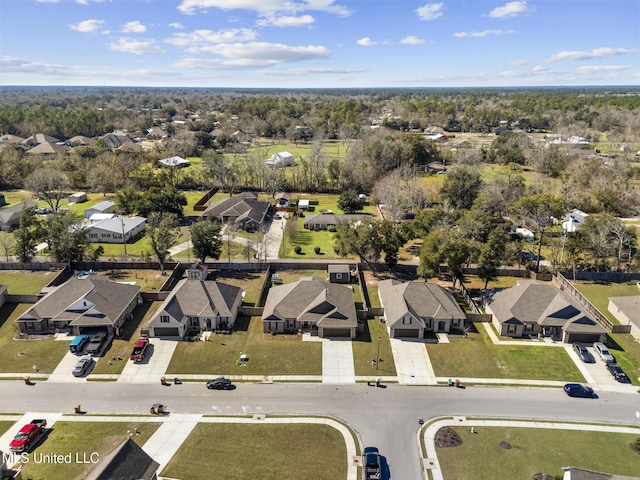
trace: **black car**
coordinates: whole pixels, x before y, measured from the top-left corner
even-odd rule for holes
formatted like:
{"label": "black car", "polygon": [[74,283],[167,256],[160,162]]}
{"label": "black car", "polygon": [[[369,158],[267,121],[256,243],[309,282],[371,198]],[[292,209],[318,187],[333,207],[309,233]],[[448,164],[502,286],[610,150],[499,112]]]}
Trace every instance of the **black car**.
{"label": "black car", "polygon": [[564,390],[567,395],[573,397],[594,398],[594,392],[592,388],[584,386],[580,384],[574,383],[569,383],[564,385]]}
{"label": "black car", "polygon": [[616,381],[623,383],[631,383],[628,377],[621,368],[617,364],[613,363],[607,363],[606,366],[607,370],[609,371]]}
{"label": "black car", "polygon": [[223,377],[218,377],[220,378],[213,379],[207,382],[206,387],[209,389],[228,390],[232,388],[232,384],[230,380]]}
{"label": "black car", "polygon": [[595,360],[593,356],[587,349],[585,345],[576,342],[573,346],[575,352],[583,363],[595,363]]}

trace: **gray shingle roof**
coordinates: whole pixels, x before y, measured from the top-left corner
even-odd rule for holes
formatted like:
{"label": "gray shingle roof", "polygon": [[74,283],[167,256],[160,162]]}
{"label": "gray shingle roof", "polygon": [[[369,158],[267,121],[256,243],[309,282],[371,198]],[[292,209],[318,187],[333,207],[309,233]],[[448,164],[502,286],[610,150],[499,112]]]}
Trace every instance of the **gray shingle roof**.
{"label": "gray shingle roof", "polygon": [[152,479],[160,465],[156,462],[139,446],[129,437],[113,451],[106,456],[102,458],[93,470],[86,476],[86,480],[148,480]]}
{"label": "gray shingle roof", "polygon": [[248,195],[240,195],[235,197],[231,197],[214,203],[207,208],[202,214],[202,216],[211,219],[215,219],[222,222],[224,218],[232,217],[237,219],[237,223],[241,223],[245,220],[250,219],[259,224],[263,222],[270,205],[269,203],[260,201]]}
{"label": "gray shingle roof", "polygon": [[609,297],[609,301],[619,310],[629,318],[631,322],[639,326],[640,326],[640,294],[635,296]]}

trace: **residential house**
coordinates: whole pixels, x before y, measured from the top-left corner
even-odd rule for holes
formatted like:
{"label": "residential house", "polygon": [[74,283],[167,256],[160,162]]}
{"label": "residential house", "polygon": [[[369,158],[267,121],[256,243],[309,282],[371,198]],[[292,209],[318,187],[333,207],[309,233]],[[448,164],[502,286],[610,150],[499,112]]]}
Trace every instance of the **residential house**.
{"label": "residential house", "polygon": [[311,230],[326,230],[331,227],[335,227],[338,222],[343,221],[354,223],[360,222],[364,218],[372,217],[370,214],[343,214],[322,213],[310,216],[304,220],[304,228]]}
{"label": "residential house", "polygon": [[29,208],[34,208],[38,205],[35,201],[27,200],[8,207],[4,207],[0,209],[0,228],[13,228],[19,226],[20,216],[23,210]]}
{"label": "residential house", "polygon": [[440,133],[435,133],[433,134],[429,134],[425,136],[425,139],[432,142],[437,143],[443,143],[450,139],[447,135]]}
{"label": "residential house", "polygon": [[167,133],[161,128],[157,126],[155,126],[148,129],[146,134],[146,138],[152,140],[159,140],[168,137]]}
{"label": "residential house", "polygon": [[276,207],[289,207],[291,202],[291,194],[287,192],[280,192],[276,194],[274,198],[276,202]]}
{"label": "residential house", "polygon": [[114,213],[116,208],[114,201],[110,200],[105,200],[92,206],[85,209],[84,212],[84,218],[91,218],[92,215],[97,214]]}
{"label": "residential house", "polygon": [[302,199],[298,201],[297,207],[299,211],[308,211],[310,208],[310,200],[306,199]]}
{"label": "residential house", "polygon": [[105,456],[99,458],[99,462],[95,466],[87,475],[83,477],[86,480],[157,480],[157,471],[160,465],[139,446],[131,438],[127,438],[111,452]]}
{"label": "residential house", "polygon": [[147,326],[151,337],[176,337],[183,339],[190,334],[219,329],[230,329],[234,326],[244,294],[241,288],[234,286],[214,281],[207,281],[207,267],[203,264],[196,264],[190,268],[188,278],[181,280],[162,304]]}
{"label": "residential house", "polygon": [[26,147],[34,147],[40,144],[48,143],[53,144],[59,143],[60,140],[52,136],[41,133],[32,135],[25,139],[20,143]]}
{"label": "residential house", "polygon": [[71,147],[84,146],[89,146],[94,144],[96,140],[88,137],[79,135],[80,136],[75,136],[71,138],[66,141],[66,144]]}
{"label": "residential house", "polygon": [[263,328],[264,333],[280,333],[315,330],[320,338],[335,337],[344,337],[355,338],[358,323],[352,289],[348,287],[331,283],[326,283],[324,279],[313,277],[306,277],[292,283],[272,287],[269,291],[262,316]]}
{"label": "residential house", "polygon": [[56,155],[60,152],[69,149],[66,146],[53,143],[48,143],[44,142],[46,143],[41,143],[30,149],[26,151],[26,154],[31,155]]}
{"label": "residential house", "polygon": [[53,290],[37,302],[16,320],[21,333],[32,333],[57,330],[70,329],[73,335],[99,330],[110,334],[119,334],[119,328],[132,316],[132,312],[140,301],[140,286],[112,282],[105,276],[90,275],[84,278],[73,278]]}
{"label": "residential house", "polygon": [[146,226],[146,218],[137,216],[132,217],[123,217],[107,218],[86,226],[86,235],[90,243],[125,243],[138,238],[145,232]]}
{"label": "residential house", "polygon": [[69,204],[83,203],[88,201],[87,194],[84,192],[79,192],[69,195],[68,200]]}
{"label": "residential house", "polygon": [[237,196],[227,198],[212,204],[202,213],[202,217],[224,224],[233,224],[245,230],[258,230],[264,222],[270,207],[269,202],[259,201],[256,193],[244,192]]}
{"label": "residential house", "polygon": [[640,340],[640,295],[635,296],[609,297],[608,310],[622,325],[631,325],[631,333],[636,339]]}
{"label": "residential house", "polygon": [[597,342],[604,342],[606,338],[606,330],[595,320],[582,310],[581,306],[566,293],[551,285],[535,281],[521,281],[518,285],[495,293],[485,305],[486,312],[493,315],[493,323],[500,335],[512,337],[548,336],[553,339],[567,343],[580,342],[588,343]]}
{"label": "residential house", "polygon": [[462,332],[466,316],[453,297],[446,289],[434,283],[418,282],[408,282],[402,283],[396,280],[384,280],[378,283],[378,290],[390,338],[412,337],[417,338],[424,338],[427,333],[436,332],[448,333],[452,331]]}
{"label": "residential house", "polygon": [[640,480],[640,477],[632,477],[606,473],[569,466],[567,467],[563,466],[562,469],[564,473],[563,474],[562,480]]}
{"label": "residential house", "polygon": [[446,166],[441,162],[434,161],[436,162],[431,162],[427,164],[425,170],[427,173],[434,174],[441,174],[446,173]]}
{"label": "residential house", "polygon": [[104,141],[109,148],[119,148],[128,143],[133,143],[133,139],[125,132],[114,132],[105,135],[99,138]]}
{"label": "residential house", "polygon": [[562,225],[563,231],[567,233],[571,233],[577,231],[585,220],[589,215],[586,213],[578,209],[573,209],[570,213],[566,214],[562,219]]}
{"label": "residential house", "polygon": [[0,135],[0,144],[2,144],[15,145],[20,144],[25,141],[25,139],[21,137],[14,135],[10,134]]}
{"label": "residential house", "polygon": [[179,156],[174,156],[166,158],[157,161],[161,166],[168,167],[172,167],[181,168],[189,166],[190,162]]}
{"label": "residential house", "polygon": [[332,264],[328,266],[329,283],[335,283],[348,284],[352,282],[352,270],[350,265],[346,264]]}
{"label": "residential house", "polygon": [[281,168],[294,165],[294,155],[287,151],[282,151],[284,152],[279,152],[275,153],[267,160],[265,160],[265,165],[272,166],[277,168]]}

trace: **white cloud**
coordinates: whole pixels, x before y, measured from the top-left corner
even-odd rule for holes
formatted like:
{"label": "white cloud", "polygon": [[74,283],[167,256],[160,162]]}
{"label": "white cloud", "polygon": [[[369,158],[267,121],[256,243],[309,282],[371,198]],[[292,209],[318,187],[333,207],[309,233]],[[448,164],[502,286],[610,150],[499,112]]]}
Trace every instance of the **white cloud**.
{"label": "white cloud", "polygon": [[455,37],[462,38],[483,38],[491,35],[500,36],[511,34],[515,32],[512,30],[485,30],[478,32],[458,32],[454,34]]}
{"label": "white cloud", "polygon": [[412,35],[413,36],[408,36],[402,39],[400,43],[402,44],[417,45],[425,43],[425,40]]}
{"label": "white cloud", "polygon": [[306,11],[321,11],[346,16],[351,13],[347,7],[335,4],[335,0],[304,0],[300,2],[293,2],[289,0],[182,0],[177,9],[184,14],[193,15],[198,10],[206,10],[212,8],[217,8],[227,11],[235,9],[253,10],[265,14],[274,14],[278,12],[283,12],[294,13]]}
{"label": "white cloud", "polygon": [[143,41],[130,38],[119,38],[117,42],[108,44],[111,50],[116,51],[130,53],[138,55],[147,54],[161,54],[166,52],[160,48],[152,40]]}
{"label": "white cloud", "polygon": [[58,3],[62,0],[36,0],[36,3]]}
{"label": "white cloud", "polygon": [[604,58],[624,54],[637,52],[639,49],[633,49],[601,47],[591,50],[590,52],[586,51],[563,51],[551,56],[546,62],[556,62],[568,60],[572,61],[587,60],[598,58]]}
{"label": "white cloud", "polygon": [[178,22],[171,22],[173,23],[169,23],[168,26],[175,29],[184,29],[184,25],[182,23]]}
{"label": "white cloud", "polygon": [[500,18],[513,17],[517,15],[527,11],[528,7],[526,1],[514,1],[512,2],[507,2],[504,6],[493,9],[489,14],[490,17],[495,18]]}
{"label": "white cloud", "polygon": [[356,43],[361,46],[366,47],[378,45],[385,45],[389,43],[388,41],[374,41],[369,37],[364,37],[360,39],[356,41]]}
{"label": "white cloud", "polygon": [[442,9],[444,3],[440,2],[438,3],[430,3],[416,9],[416,13],[417,13],[421,20],[429,21],[430,20],[435,20],[443,15]]}
{"label": "white cloud", "polygon": [[104,20],[90,19],[78,23],[69,25],[72,31],[73,30],[85,33],[91,33],[97,31],[104,24]]}
{"label": "white cloud", "polygon": [[628,70],[632,67],[628,66],[582,66],[577,69],[577,72],[581,74],[586,74],[606,72],[612,72]]}
{"label": "white cloud", "polygon": [[562,72],[553,71],[545,67],[540,66],[536,66],[532,68],[527,70],[511,71],[505,71],[500,73],[499,76],[504,77],[527,77],[539,75],[554,74],[558,74]]}
{"label": "white cloud", "polygon": [[297,27],[306,26],[314,23],[315,19],[312,15],[292,16],[283,16],[277,17],[269,15],[255,22],[260,26],[287,27]]}
{"label": "white cloud", "polygon": [[345,74],[360,73],[367,70],[364,68],[344,68],[322,67],[310,67],[308,68],[300,68],[276,71],[277,70],[264,70],[259,73],[266,75],[279,76],[296,76],[301,75],[324,74]]}
{"label": "white cloud", "polygon": [[196,30],[190,33],[176,33],[170,38],[166,40],[166,43],[185,48],[193,52],[197,51],[203,47],[211,44],[228,43],[245,42],[254,40],[257,35],[255,31],[247,28],[241,28],[239,29],[231,29],[215,31],[209,30]]}
{"label": "white cloud", "polygon": [[509,66],[524,66],[529,64],[530,63],[526,60],[515,60],[508,63]]}
{"label": "white cloud", "polygon": [[104,3],[105,0],[75,0],[76,2],[76,3],[84,5],[90,5],[88,4],[92,2],[95,3]]}
{"label": "white cloud", "polygon": [[147,30],[146,26],[145,26],[138,21],[132,21],[127,23],[122,27],[121,31],[127,33],[142,33],[146,31]]}

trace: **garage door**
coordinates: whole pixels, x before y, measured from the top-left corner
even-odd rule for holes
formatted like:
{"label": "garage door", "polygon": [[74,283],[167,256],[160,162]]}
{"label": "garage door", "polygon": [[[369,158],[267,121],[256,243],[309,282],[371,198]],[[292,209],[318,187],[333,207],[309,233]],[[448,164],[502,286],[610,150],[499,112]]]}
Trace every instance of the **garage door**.
{"label": "garage door", "polygon": [[418,329],[400,329],[396,328],[395,330],[394,328],[394,338],[405,337],[414,337],[414,338],[418,337],[419,331]]}
{"label": "garage door", "polygon": [[154,336],[160,337],[161,336],[171,336],[175,337],[179,336],[179,331],[178,327],[158,327],[154,328]]}
{"label": "garage door", "polygon": [[322,338],[337,337],[350,337],[350,329],[339,329],[333,328],[335,329],[324,328],[326,329],[322,329],[322,333],[321,334]]}
{"label": "garage door", "polygon": [[566,343],[577,343],[575,342],[584,343],[591,343],[600,341],[600,334],[583,333],[585,334],[573,333],[566,333],[567,340],[566,338]]}

